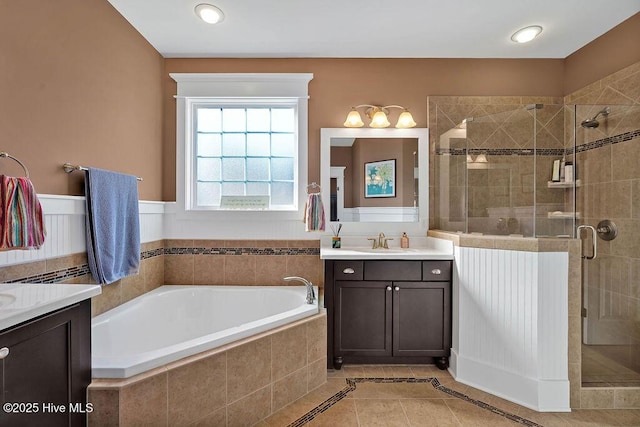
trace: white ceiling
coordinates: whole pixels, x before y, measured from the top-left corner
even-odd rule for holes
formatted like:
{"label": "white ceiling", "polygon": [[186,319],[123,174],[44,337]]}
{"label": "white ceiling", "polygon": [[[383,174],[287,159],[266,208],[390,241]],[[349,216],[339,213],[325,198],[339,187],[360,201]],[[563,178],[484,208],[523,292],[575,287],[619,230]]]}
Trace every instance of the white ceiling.
{"label": "white ceiling", "polygon": [[[344,0],[153,0],[108,0],[164,57],[321,57],[434,58],[564,58],[626,19],[640,11],[640,0]],[[216,5],[225,13],[225,21],[216,25],[205,24],[194,14],[194,6],[204,2]],[[509,41],[511,34],[520,28],[535,24],[544,27],[543,33],[532,43],[521,45]]]}

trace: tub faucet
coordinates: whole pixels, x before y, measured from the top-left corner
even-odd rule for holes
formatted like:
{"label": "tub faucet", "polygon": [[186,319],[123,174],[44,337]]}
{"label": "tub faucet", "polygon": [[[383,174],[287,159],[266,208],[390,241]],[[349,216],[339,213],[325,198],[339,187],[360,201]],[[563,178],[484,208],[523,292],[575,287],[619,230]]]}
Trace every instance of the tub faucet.
{"label": "tub faucet", "polygon": [[283,278],[283,280],[288,281],[298,281],[304,284],[306,287],[307,292],[306,301],[307,304],[314,304],[315,297],[315,293],[313,288],[313,284],[308,280],[304,278],[296,276],[289,276],[291,277],[287,277]]}

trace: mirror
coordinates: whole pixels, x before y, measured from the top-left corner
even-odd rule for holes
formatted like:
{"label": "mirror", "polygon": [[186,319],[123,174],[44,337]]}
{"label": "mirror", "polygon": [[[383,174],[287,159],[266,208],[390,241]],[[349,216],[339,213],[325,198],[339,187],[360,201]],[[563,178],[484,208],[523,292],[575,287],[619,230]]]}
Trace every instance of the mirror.
{"label": "mirror", "polygon": [[424,128],[400,129],[380,129],[322,128],[321,133],[321,177],[322,195],[327,213],[327,218],[334,222],[349,223],[365,222],[370,223],[415,223],[428,224],[428,130]]}

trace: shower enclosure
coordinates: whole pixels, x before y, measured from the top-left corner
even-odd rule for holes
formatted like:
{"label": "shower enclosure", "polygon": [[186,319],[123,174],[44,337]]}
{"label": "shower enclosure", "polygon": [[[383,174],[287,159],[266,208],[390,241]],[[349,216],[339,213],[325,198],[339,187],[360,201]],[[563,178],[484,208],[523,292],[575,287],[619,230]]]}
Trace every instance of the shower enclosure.
{"label": "shower enclosure", "polygon": [[[583,284],[582,375],[583,386],[598,387],[640,386],[640,105],[576,105],[575,109],[576,123],[575,131],[577,164],[584,184],[577,189],[577,207],[583,214],[578,223],[592,226],[597,229],[596,258],[583,260],[582,280]],[[582,233],[584,252],[591,252],[592,238],[591,233]],[[606,235],[607,228],[617,230],[617,235]]]}
{"label": "shower enclosure", "polygon": [[[605,387],[640,386],[640,105],[609,104],[565,105],[562,100],[510,97],[434,97],[429,104],[433,159],[433,218],[430,227],[448,231],[494,235],[583,239],[582,284],[582,387]],[[593,227],[598,231],[595,246],[590,232],[577,230],[580,225]],[[605,231],[615,228],[618,234],[612,239],[606,241]],[[591,259],[594,245],[598,251]]]}
{"label": "shower enclosure", "polygon": [[[572,132],[564,127],[568,108],[558,104],[533,104],[523,104],[454,106],[440,105],[436,108],[437,120],[435,147],[435,227],[442,230],[495,235],[514,235],[526,237],[573,237],[575,233],[575,188],[581,181],[564,178],[565,165],[575,165]],[[553,176],[554,162],[557,167],[557,176]]]}

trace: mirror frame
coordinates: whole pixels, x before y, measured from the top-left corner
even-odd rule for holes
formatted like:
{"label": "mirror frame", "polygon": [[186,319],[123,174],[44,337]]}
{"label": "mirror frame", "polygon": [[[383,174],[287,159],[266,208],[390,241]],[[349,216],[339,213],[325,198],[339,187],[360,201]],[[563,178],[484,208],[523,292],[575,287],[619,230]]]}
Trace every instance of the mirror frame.
{"label": "mirror frame", "polygon": [[[330,151],[332,138],[414,138],[418,140],[418,165],[419,171],[418,180],[418,212],[419,218],[418,222],[350,222],[338,221],[346,225],[343,234],[377,233],[381,231],[393,233],[426,233],[429,222],[429,147],[428,128],[414,128],[406,129],[386,128],[382,129],[370,128],[321,128],[320,137],[321,142],[320,171],[320,184],[322,188],[321,193],[327,207],[330,200]],[[337,223],[327,220],[327,224]],[[328,226],[327,231],[332,232]]]}

